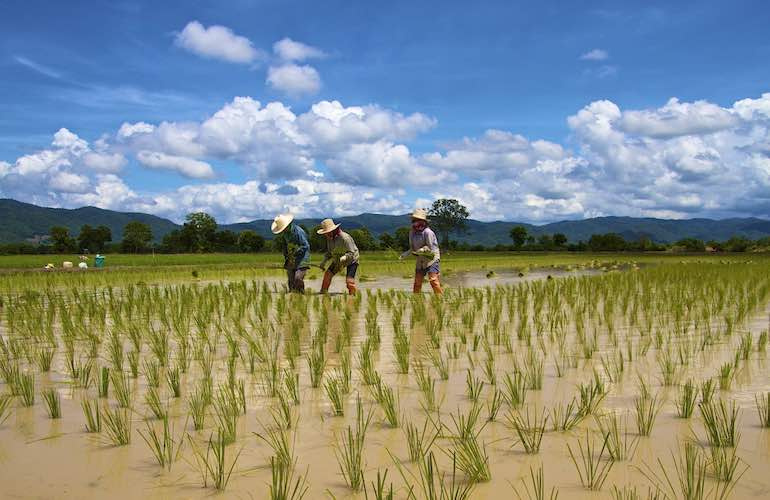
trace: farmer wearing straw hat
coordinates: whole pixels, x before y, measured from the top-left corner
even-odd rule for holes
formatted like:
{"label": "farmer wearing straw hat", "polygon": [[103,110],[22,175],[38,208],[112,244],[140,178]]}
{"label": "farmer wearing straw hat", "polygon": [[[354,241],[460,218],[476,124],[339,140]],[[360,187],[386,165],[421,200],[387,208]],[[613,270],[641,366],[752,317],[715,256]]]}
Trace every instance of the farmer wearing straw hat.
{"label": "farmer wearing straw hat", "polygon": [[294,218],[292,214],[283,214],[276,216],[271,226],[272,233],[276,235],[282,234],[282,237],[278,239],[280,245],[285,259],[284,267],[287,273],[288,287],[290,292],[304,293],[304,278],[310,263],[310,247],[306,233],[301,227],[293,222]]}
{"label": "farmer wearing straw hat", "polygon": [[440,252],[437,238],[435,234],[428,226],[427,212],[423,209],[416,209],[411,216],[412,227],[409,234],[409,249],[399,257],[400,261],[411,254],[416,257],[416,263],[413,293],[420,293],[424,279],[426,275],[435,294],[442,294],[440,282]]}
{"label": "farmer wearing straw hat", "polygon": [[[333,277],[343,266],[346,267],[346,284],[349,294],[354,295],[357,291],[355,278],[358,266],[359,256],[359,251],[352,237],[347,233],[340,229],[340,224],[335,224],[332,219],[324,219],[321,223],[321,227],[316,233],[326,236],[327,250],[323,261],[320,266],[325,271],[320,293],[326,293],[331,283]],[[325,267],[328,261],[329,267]]]}

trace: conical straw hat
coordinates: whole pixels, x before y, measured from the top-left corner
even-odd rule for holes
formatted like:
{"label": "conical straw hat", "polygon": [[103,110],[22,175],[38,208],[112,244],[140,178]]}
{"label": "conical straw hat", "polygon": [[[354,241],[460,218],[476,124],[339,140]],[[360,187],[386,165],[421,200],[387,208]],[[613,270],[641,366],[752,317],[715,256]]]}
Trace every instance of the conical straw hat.
{"label": "conical straw hat", "polygon": [[321,223],[321,229],[317,230],[317,234],[326,234],[331,232],[337,229],[341,224],[335,224],[332,219],[326,218]]}
{"label": "conical straw hat", "polygon": [[418,209],[415,209],[411,216],[412,219],[417,219],[425,221],[427,221],[427,212],[426,210],[421,208],[416,208]]}
{"label": "conical straw hat", "polygon": [[292,214],[281,214],[276,216],[271,226],[271,230],[273,234],[278,234],[285,230],[288,225],[293,221],[294,217]]}

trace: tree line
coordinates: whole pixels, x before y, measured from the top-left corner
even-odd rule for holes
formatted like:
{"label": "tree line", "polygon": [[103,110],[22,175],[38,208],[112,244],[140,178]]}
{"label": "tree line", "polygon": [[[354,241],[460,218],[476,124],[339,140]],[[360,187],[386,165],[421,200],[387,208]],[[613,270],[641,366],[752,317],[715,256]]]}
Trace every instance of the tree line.
{"label": "tree line", "polygon": [[[247,253],[279,251],[278,242],[263,237],[251,229],[238,232],[220,229],[214,217],[204,212],[195,212],[187,215],[182,226],[165,235],[159,243],[155,242],[151,227],[141,221],[130,221],[123,229],[122,240],[113,242],[110,228],[102,225],[96,227],[86,224],[81,227],[77,236],[71,235],[68,227],[56,226],[50,228],[49,238],[41,244],[19,243],[0,245],[0,254],[71,253],[144,253],[148,252],[169,253]],[[770,249],[770,237],[753,240],[743,237],[735,236],[724,242],[686,238],[671,244],[656,243],[645,237],[634,240],[627,240],[617,233],[594,234],[586,241],[570,242],[564,233],[532,235],[525,226],[515,226],[508,232],[512,243],[489,246],[450,239],[451,234],[467,234],[469,211],[455,199],[438,199],[429,208],[431,226],[439,235],[442,249],[457,251],[590,251],[594,252],[649,251],[676,251],[693,252],[716,251],[740,252]],[[345,230],[353,237],[360,251],[369,251],[391,249],[401,251],[408,249],[410,227],[406,225],[395,230],[392,234],[385,232],[376,237],[365,227]],[[308,235],[312,251],[318,252],[326,250],[326,239],[316,233],[319,226],[303,227]]]}

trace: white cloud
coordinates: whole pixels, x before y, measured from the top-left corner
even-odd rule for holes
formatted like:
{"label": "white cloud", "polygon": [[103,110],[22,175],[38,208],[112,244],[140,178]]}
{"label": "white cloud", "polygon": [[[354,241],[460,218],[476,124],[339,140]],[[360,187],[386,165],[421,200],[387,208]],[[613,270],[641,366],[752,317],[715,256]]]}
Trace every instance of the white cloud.
{"label": "white cloud", "polygon": [[734,112],[705,101],[698,101],[691,103],[683,103],[672,97],[663,107],[653,110],[627,111],[623,113],[620,123],[620,127],[624,132],[657,138],[668,138],[683,135],[697,135],[715,132],[735,126],[739,120],[739,116]]}
{"label": "white cloud", "polygon": [[18,63],[26,67],[51,78],[57,79],[61,79],[62,75],[57,71],[22,56],[14,56],[14,60]]}
{"label": "white cloud", "polygon": [[298,42],[286,37],[274,43],[273,48],[274,53],[280,58],[286,61],[303,61],[312,58],[320,58],[325,57],[326,54],[320,49]]}
{"label": "white cloud", "polygon": [[234,63],[252,63],[264,57],[263,53],[254,47],[248,38],[235,34],[232,30],[224,26],[212,25],[207,28],[197,21],[190,21],[181,32],[176,35],[175,44],[195,54],[203,57],[222,60]]}
{"label": "white cloud", "polygon": [[142,164],[148,167],[158,169],[166,169],[176,171],[186,177],[193,178],[210,178],[214,177],[214,172],[211,166],[205,162],[185,157],[169,155],[160,152],[144,151],[137,152],[137,160]]}
{"label": "white cloud", "polygon": [[580,57],[581,60],[596,61],[603,61],[609,58],[609,53],[605,50],[596,48],[582,54]]}
{"label": "white cloud", "polygon": [[317,70],[308,65],[298,65],[289,63],[278,66],[271,66],[268,70],[268,75],[266,81],[273,88],[290,96],[312,95],[318,93],[321,87],[321,80]]}

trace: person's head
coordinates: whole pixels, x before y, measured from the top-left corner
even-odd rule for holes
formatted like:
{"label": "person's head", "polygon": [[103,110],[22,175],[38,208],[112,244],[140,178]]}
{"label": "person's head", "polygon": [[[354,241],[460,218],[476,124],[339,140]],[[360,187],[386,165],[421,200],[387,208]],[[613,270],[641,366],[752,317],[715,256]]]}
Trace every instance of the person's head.
{"label": "person's head", "polygon": [[271,230],[273,234],[279,234],[286,230],[291,225],[294,218],[292,214],[281,214],[276,216],[271,226]]}
{"label": "person's head", "polygon": [[412,228],[416,231],[421,231],[425,229],[428,225],[427,218],[427,212],[423,209],[415,209],[411,216]]}
{"label": "person's head", "polygon": [[317,230],[317,234],[324,235],[327,240],[330,240],[336,237],[340,232],[340,224],[335,224],[332,219],[325,219],[321,222],[321,226],[319,230]]}

